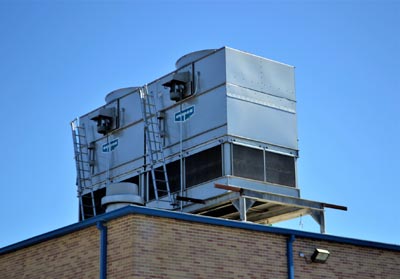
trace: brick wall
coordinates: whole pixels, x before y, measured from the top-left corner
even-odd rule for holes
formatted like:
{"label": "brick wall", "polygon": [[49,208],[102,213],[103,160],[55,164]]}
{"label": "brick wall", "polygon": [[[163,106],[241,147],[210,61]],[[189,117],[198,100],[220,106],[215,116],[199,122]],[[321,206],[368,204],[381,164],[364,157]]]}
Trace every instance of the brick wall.
{"label": "brick wall", "polygon": [[[109,267],[109,278],[240,278],[265,278],[267,273],[269,278],[287,278],[286,271],[286,242],[283,236],[262,233],[224,227],[213,226],[156,217],[132,215],[109,223],[109,259],[111,263]],[[125,232],[114,233],[122,227],[124,227]]]}
{"label": "brick wall", "polygon": [[[293,249],[296,278],[307,278],[311,279],[330,278],[344,279],[351,278],[368,279],[366,278],[385,279],[400,279],[400,252],[363,247],[339,243],[335,243],[323,241],[318,241],[298,238],[293,245]],[[307,263],[305,259],[299,256],[300,252],[304,253],[309,259],[316,247],[326,249],[330,252],[330,256],[325,264]]]}
{"label": "brick wall", "polygon": [[[109,278],[240,278],[287,278],[286,236],[203,224],[156,217],[137,215],[132,215],[109,222]],[[319,241],[302,238],[297,238],[293,244],[295,278],[358,278],[362,279],[371,278],[400,279],[400,252],[376,249],[325,241]],[[310,257],[316,247],[330,250],[331,256],[325,264],[310,263]],[[307,260],[299,256],[300,251],[306,256]]]}
{"label": "brick wall", "polygon": [[41,278],[45,279],[54,278],[98,278],[99,270],[99,232],[95,226],[83,230],[74,232],[64,236],[53,239],[9,253],[0,256],[0,279],[20,279],[27,278],[32,279]]}
{"label": "brick wall", "polygon": [[[286,236],[270,233],[233,228],[138,214],[129,214],[107,222],[108,234],[108,279],[129,278],[250,278],[287,278]],[[0,256],[0,278],[99,278],[99,231],[93,226],[78,231],[9,253]],[[396,279],[400,278],[400,252],[297,237],[293,245],[295,278],[381,278]],[[316,247],[327,249],[332,253],[326,264],[311,263],[298,255],[300,252],[305,254],[308,260]]]}

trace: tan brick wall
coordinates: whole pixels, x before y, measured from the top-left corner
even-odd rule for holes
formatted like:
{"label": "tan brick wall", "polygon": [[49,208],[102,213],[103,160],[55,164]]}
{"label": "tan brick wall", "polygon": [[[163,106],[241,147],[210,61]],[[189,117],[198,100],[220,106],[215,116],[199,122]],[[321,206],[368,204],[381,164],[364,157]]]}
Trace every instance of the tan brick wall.
{"label": "tan brick wall", "polygon": [[[140,215],[128,215],[108,222],[108,279],[131,278],[183,278],[187,279],[214,278],[271,278],[276,279],[287,278],[286,236],[279,235],[164,218]],[[53,239],[0,256],[0,278],[99,278],[99,230],[95,226]],[[333,278],[337,279],[344,278],[381,278],[396,279],[400,278],[400,252],[390,251],[325,241],[318,241],[297,237],[293,245],[295,278]],[[326,264],[309,263],[298,255],[301,251],[309,258],[316,247],[328,249],[332,254]]]}
{"label": "tan brick wall", "polygon": [[[286,236],[251,231],[148,216],[131,215],[120,219],[109,222],[109,279],[128,278],[275,278],[287,278]],[[333,278],[338,279],[343,278],[375,278],[400,279],[400,252],[390,251],[331,242],[297,238],[293,244],[293,249],[295,272],[295,278]],[[308,260],[316,247],[328,249],[331,254],[327,264],[307,263],[305,259],[299,256],[300,252],[304,253]]]}
{"label": "tan brick wall", "polygon": [[[110,279],[125,278],[254,278],[287,278],[286,257],[286,239],[282,236],[262,233],[224,227],[213,226],[196,223],[186,222],[163,218],[131,215],[127,217],[116,220],[109,223],[109,271],[108,275]],[[124,228],[125,232],[114,233],[122,227]]]}
{"label": "tan brick wall", "polygon": [[[400,279],[400,252],[391,251],[351,245],[324,241],[316,241],[308,239],[297,238],[293,245],[295,269],[295,278],[307,278],[311,279],[330,278],[345,279],[343,278],[365,279],[369,278]],[[299,256],[300,252],[304,253],[309,259],[316,247],[329,250],[330,256],[325,264],[307,263],[305,259]]]}
{"label": "tan brick wall", "polygon": [[41,278],[45,279],[54,278],[99,278],[99,232],[95,226],[86,229],[40,243],[8,254],[0,255],[0,279],[20,279],[27,278],[32,279]]}

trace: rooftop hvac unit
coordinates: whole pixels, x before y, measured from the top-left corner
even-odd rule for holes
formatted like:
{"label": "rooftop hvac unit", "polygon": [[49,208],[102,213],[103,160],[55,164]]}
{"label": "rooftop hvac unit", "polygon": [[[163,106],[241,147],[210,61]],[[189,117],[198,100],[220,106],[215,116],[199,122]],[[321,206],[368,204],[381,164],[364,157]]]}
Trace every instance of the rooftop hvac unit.
{"label": "rooftop hvac unit", "polygon": [[294,67],[230,48],[224,47],[219,49],[199,51],[184,56],[177,61],[176,70],[144,86],[119,89],[107,95],[105,105],[76,119],[72,123],[80,204],[81,220],[104,212],[100,201],[106,194],[106,188],[116,183],[133,183],[138,185],[138,194],[147,206],[211,216],[265,223],[272,223],[308,214],[314,217],[324,230],[324,208],[327,204],[301,199],[296,174],[296,161],[298,157],[296,103],[294,76]]}

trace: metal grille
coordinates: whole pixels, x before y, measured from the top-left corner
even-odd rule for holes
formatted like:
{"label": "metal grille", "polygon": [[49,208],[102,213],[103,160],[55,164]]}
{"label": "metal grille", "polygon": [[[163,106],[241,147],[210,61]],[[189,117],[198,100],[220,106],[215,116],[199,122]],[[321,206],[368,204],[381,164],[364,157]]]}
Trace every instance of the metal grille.
{"label": "metal grille", "polygon": [[266,152],[266,178],[267,182],[289,186],[294,187],[296,186],[295,175],[295,158],[288,156],[283,155],[269,152]]}
{"label": "metal grille", "polygon": [[193,186],[206,181],[222,176],[222,155],[221,146],[217,146],[198,153],[194,154],[190,156],[185,159],[186,173],[186,186],[188,187]]}
{"label": "metal grille", "polygon": [[233,145],[233,173],[235,176],[253,179],[256,180],[264,181],[264,161],[263,150],[256,149],[243,146],[239,145]]}
{"label": "metal grille", "polygon": [[265,157],[263,150],[248,147],[239,145],[233,145],[233,175],[241,177],[283,185],[292,187],[296,187],[295,174],[295,158],[290,156],[269,152],[265,152]]}
{"label": "metal grille", "polygon": [[175,192],[180,190],[180,162],[179,160],[166,164],[168,175],[170,188],[171,192]]}

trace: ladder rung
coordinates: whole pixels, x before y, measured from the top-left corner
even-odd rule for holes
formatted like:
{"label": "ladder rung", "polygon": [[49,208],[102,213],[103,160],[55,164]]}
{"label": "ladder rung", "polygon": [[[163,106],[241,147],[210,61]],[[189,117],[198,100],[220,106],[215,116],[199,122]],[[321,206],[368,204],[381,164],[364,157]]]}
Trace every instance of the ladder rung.
{"label": "ladder rung", "polygon": [[162,142],[160,137],[154,137],[154,139],[148,139],[149,144],[150,143],[154,143],[161,144]]}
{"label": "ladder rung", "polygon": [[157,151],[157,153],[160,148],[162,143],[158,140],[149,140],[149,146],[148,146],[151,150],[153,146],[154,147],[157,147],[155,151]]}
{"label": "ladder rung", "polygon": [[86,208],[92,208],[94,207],[90,204],[91,205],[87,204],[83,204],[83,207]]}
{"label": "ladder rung", "polygon": [[160,135],[161,133],[157,131],[153,130],[152,130],[147,131],[151,134],[156,135]]}
{"label": "ladder rung", "polygon": [[89,161],[79,160],[80,159],[76,160],[77,162],[81,164],[86,164],[84,163],[89,164]]}
{"label": "ladder rung", "polygon": [[159,162],[161,162],[162,164],[163,159],[162,157],[157,155],[157,153],[153,153],[153,155],[152,153],[150,157],[149,155],[149,159],[155,164]]}
{"label": "ladder rung", "polygon": [[149,142],[157,142],[157,143],[161,142],[160,138],[156,136],[159,134],[153,134],[155,135],[151,138],[153,139],[148,139]]}
{"label": "ladder rung", "polygon": [[89,155],[88,153],[84,152],[76,152],[79,154],[76,154],[76,156]]}
{"label": "ladder rung", "polygon": [[161,144],[153,141],[153,142],[150,143],[151,145],[152,146],[148,145],[149,150],[149,154],[156,154],[161,152],[158,150]]}
{"label": "ladder rung", "polygon": [[82,182],[90,181],[90,180],[86,178],[82,178],[78,180],[80,180],[80,182]]}
{"label": "ladder rung", "polygon": [[80,172],[90,172],[91,170],[87,168],[80,168]]}
{"label": "ladder rung", "polygon": [[86,144],[80,142],[76,142],[76,145],[80,147],[87,147],[87,144]]}
{"label": "ladder rung", "polygon": [[154,172],[160,173],[164,173],[164,170],[162,169],[154,169]]}
{"label": "ladder rung", "polygon": [[[85,208],[93,208],[92,204],[91,203],[91,198],[90,200],[90,204],[88,203],[85,204],[84,202],[83,206]],[[85,199],[87,203],[87,201],[90,199]]]}
{"label": "ladder rung", "polygon": [[82,158],[78,158],[80,157],[76,158],[75,159],[77,163],[82,163],[80,164],[84,163],[89,162],[89,161]]}

